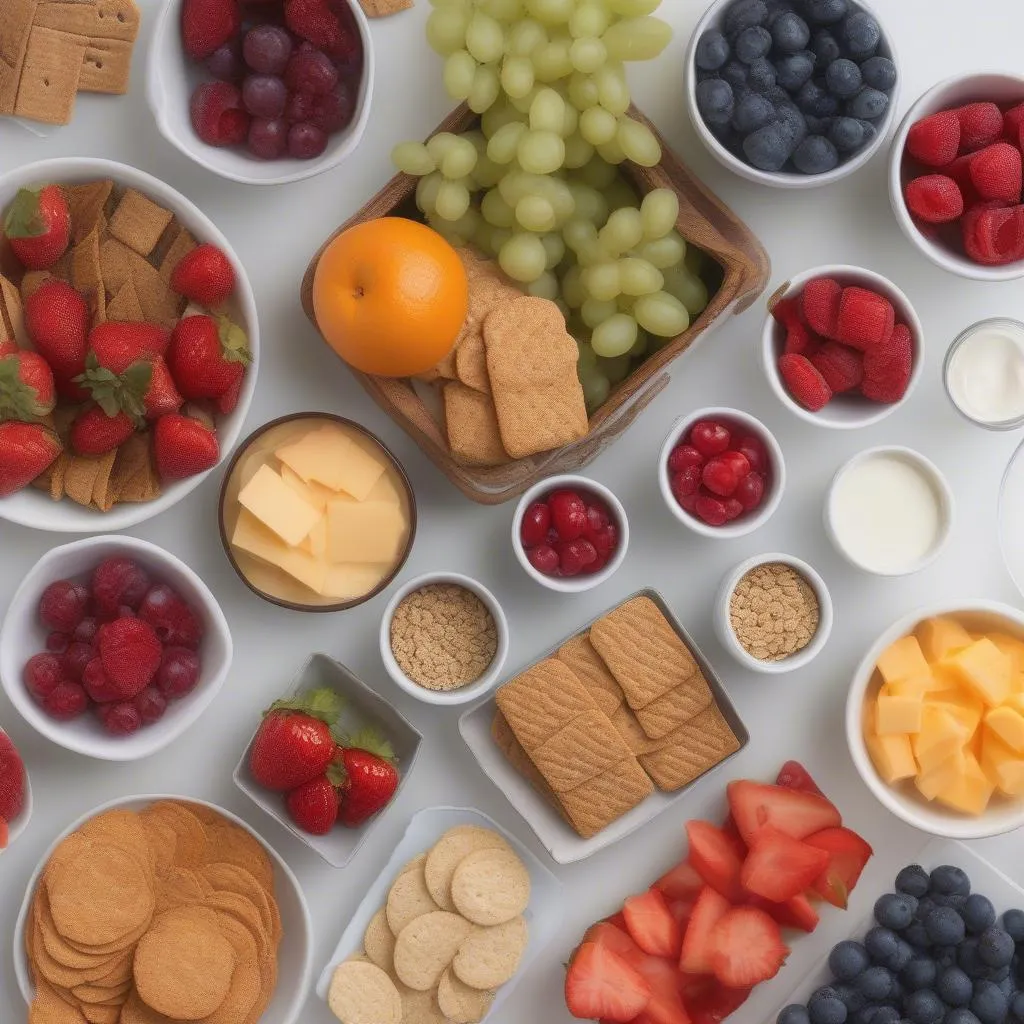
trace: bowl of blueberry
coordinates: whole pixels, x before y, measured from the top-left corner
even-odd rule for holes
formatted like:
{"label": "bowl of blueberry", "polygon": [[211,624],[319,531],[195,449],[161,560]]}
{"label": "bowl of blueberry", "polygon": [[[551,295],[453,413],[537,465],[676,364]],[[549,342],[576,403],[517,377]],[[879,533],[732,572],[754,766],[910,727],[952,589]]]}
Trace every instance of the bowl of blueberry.
{"label": "bowl of blueberry", "polygon": [[899,88],[898,63],[892,42],[874,12],[864,3],[851,0],[716,0],[701,19],[691,39],[686,66],[686,99],[696,131],[713,156],[728,169],[753,182],[781,188],[806,188],[828,184],[855,172],[877,152],[894,124]]}

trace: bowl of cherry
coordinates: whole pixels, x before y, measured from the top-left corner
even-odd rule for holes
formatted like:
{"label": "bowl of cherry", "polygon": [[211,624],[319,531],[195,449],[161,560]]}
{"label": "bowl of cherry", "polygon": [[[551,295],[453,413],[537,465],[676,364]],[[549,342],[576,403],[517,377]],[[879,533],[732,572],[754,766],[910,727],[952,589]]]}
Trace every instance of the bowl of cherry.
{"label": "bowl of cherry", "polygon": [[712,538],[734,538],[750,533],[768,520],[780,503],[785,484],[785,468],[782,450],[774,436],[760,420],[740,410],[722,407],[702,408],[677,421],[665,440],[659,458],[658,483],[666,505],[673,516],[696,533]]}
{"label": "bowl of cherry", "polygon": [[356,0],[263,0],[257,3],[210,4],[209,0],[167,0],[157,20],[147,71],[147,98],[158,128],[167,140],[200,165],[226,178],[250,185],[281,184],[305,179],[334,168],[358,147],[369,118],[374,76],[374,54],[367,20]]}
{"label": "bowl of cherry", "polygon": [[0,684],[20,714],[41,734],[66,749],[102,760],[131,761],[154,754],[184,733],[209,706],[225,681],[234,653],[228,624],[212,592],[184,562],[154,544],[126,536],[108,535],[84,539],[49,550],[24,577],[9,605],[0,635]]}
{"label": "bowl of cherry", "polygon": [[609,579],[623,562],[629,542],[628,520],[622,504],[608,488],[587,477],[572,474],[549,477],[523,493],[514,513],[511,533],[512,547],[520,564],[528,575],[546,588],[565,593],[577,593],[592,589]]}

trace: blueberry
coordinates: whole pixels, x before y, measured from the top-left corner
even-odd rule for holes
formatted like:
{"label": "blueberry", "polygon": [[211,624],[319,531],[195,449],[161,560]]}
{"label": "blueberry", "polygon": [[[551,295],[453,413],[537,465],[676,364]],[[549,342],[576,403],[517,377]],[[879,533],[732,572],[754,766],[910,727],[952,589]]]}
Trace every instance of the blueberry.
{"label": "blueberry", "polygon": [[814,23],[819,25],[836,23],[846,16],[849,8],[848,0],[808,0],[805,5],[808,18]]}
{"label": "blueberry", "polygon": [[880,1007],[876,1010],[871,1018],[871,1024],[900,1024],[902,1019],[900,1011],[894,1006],[888,1005]]}
{"label": "blueberry", "polygon": [[910,962],[914,958],[915,954],[913,947],[901,938],[897,946],[895,954],[883,965],[895,972],[901,972]]}
{"label": "blueberry", "polygon": [[848,15],[843,21],[839,31],[840,42],[845,52],[851,57],[858,60],[866,59],[874,54],[881,39],[881,29],[876,19],[871,15],[863,11],[857,11]]}
{"label": "blueberry", "polygon": [[941,1024],[945,1013],[945,1007],[943,1002],[935,992],[927,989],[912,992],[906,1000],[903,1007],[904,1015],[914,1024]]}
{"label": "blueberry", "polygon": [[756,92],[767,94],[776,86],[776,70],[770,61],[763,57],[754,61],[749,67],[747,78],[749,87]]}
{"label": "blueberry", "polygon": [[919,865],[913,864],[905,867],[897,874],[895,882],[895,889],[919,899],[927,895],[930,883],[928,873]]}
{"label": "blueberry", "polygon": [[765,97],[757,93],[750,92],[743,96],[736,102],[732,120],[732,124],[736,131],[745,136],[774,120],[776,113],[774,105]]}
{"label": "blueberry", "polygon": [[828,959],[829,967],[835,979],[842,981],[849,981],[855,978],[870,966],[870,958],[866,949],[861,943],[853,940],[845,940],[838,943],[831,952]]}
{"label": "blueberry", "polygon": [[960,868],[952,865],[941,865],[932,871],[930,877],[930,886],[933,892],[946,895],[958,894],[967,897],[971,891],[969,876]]}
{"label": "blueberry", "polygon": [[726,11],[724,19],[724,30],[726,35],[730,37],[737,35],[746,28],[764,25],[768,17],[768,11],[764,0],[736,0]]}
{"label": "blueberry", "polygon": [[808,134],[815,135],[828,135],[832,124],[833,118],[819,118],[812,115],[804,115],[808,130]]}
{"label": "blueberry", "polygon": [[714,136],[726,149],[738,155],[742,150],[743,135],[736,131],[737,130],[730,123],[723,125],[712,125],[708,128]]}
{"label": "blueberry", "polygon": [[952,1007],[967,1006],[973,993],[973,984],[970,978],[961,968],[954,966],[945,969],[938,974],[935,986],[935,990],[944,1003]]}
{"label": "blueberry", "polygon": [[759,26],[753,26],[742,31],[736,38],[734,46],[735,55],[742,62],[750,64],[769,53],[772,43],[772,37],[766,28]]}
{"label": "blueberry", "polygon": [[848,1018],[848,1024],[871,1024],[875,1015],[879,1008],[874,1004],[870,1004],[854,1012]]}
{"label": "blueberry", "polygon": [[[846,103],[846,113],[855,118],[874,121],[882,117],[888,108],[889,100],[887,93],[868,87],[864,87]],[[964,899],[965,897],[956,895],[949,897],[955,899]]]}
{"label": "blueberry", "polygon": [[791,147],[787,145],[778,122],[757,130],[744,139],[742,148],[748,162],[757,169],[773,172],[781,170],[790,155]]}
{"label": "blueberry", "polygon": [[957,912],[950,907],[936,907],[929,915],[924,923],[929,936],[934,944],[941,945],[954,945],[963,941],[965,933],[965,928],[963,920]]}
{"label": "blueberry", "polygon": [[974,987],[974,993],[970,1003],[970,1009],[982,1024],[1002,1024],[1008,1009],[1008,1001],[1006,996],[995,983],[987,981],[979,981]]}
{"label": "blueberry", "polygon": [[719,76],[722,80],[727,82],[734,91],[749,88],[748,84],[749,70],[747,66],[737,60],[731,60],[720,69]]}
{"label": "blueberry", "polygon": [[971,937],[960,943],[957,949],[957,965],[971,977],[976,978],[981,977],[986,968],[978,954],[978,939]]}
{"label": "blueberry", "polygon": [[881,1001],[888,998],[892,988],[893,976],[886,968],[879,966],[872,966],[862,973],[856,980],[856,987],[868,1000]]}
{"label": "blueberry", "polygon": [[826,87],[834,96],[844,99],[854,96],[861,88],[863,82],[861,70],[857,64],[846,58],[839,58],[831,63],[826,69],[825,74]]}
{"label": "blueberry", "polygon": [[994,908],[990,900],[982,894],[975,893],[967,897],[961,915],[964,919],[967,931],[976,934],[980,934],[995,923],[996,915]]}
{"label": "blueberry", "polygon": [[722,67],[730,57],[730,47],[723,33],[716,29],[709,29],[702,34],[696,46],[694,59],[696,67],[703,70],[714,71]]}
{"label": "blueberry", "polygon": [[889,929],[879,926],[870,929],[864,938],[864,945],[868,954],[876,964],[895,956],[899,943],[899,937]]}
{"label": "blueberry", "polygon": [[874,915],[878,924],[894,931],[902,931],[913,921],[918,902],[914,897],[898,893],[887,893],[879,897],[874,906]]}
{"label": "blueberry", "polygon": [[776,1024],[810,1024],[810,1019],[807,1010],[804,1006],[797,1004],[791,1004],[783,1008],[776,1020]]}
{"label": "blueberry", "polygon": [[[920,950],[932,945],[922,922],[915,920],[903,933],[904,940]],[[836,128],[840,121],[849,120],[841,118],[834,120],[829,136],[840,152],[845,152],[835,138]]]}
{"label": "blueberry", "polygon": [[777,83],[790,93],[795,93],[813,76],[815,69],[815,60],[810,51],[801,51],[793,54],[788,54],[776,60],[774,64]]}
{"label": "blueberry", "polygon": [[969,1010],[965,1008],[956,1008],[949,1011],[944,1019],[943,1024],[980,1024],[978,1018]]}
{"label": "blueberry", "polygon": [[1010,964],[1015,951],[1015,945],[1013,940],[1007,932],[998,926],[992,925],[984,930],[979,939],[978,946],[978,956],[982,963],[991,968],[1001,968]]}
{"label": "blueberry", "polygon": [[834,116],[838,111],[839,106],[838,102],[825,88],[822,82],[815,78],[803,84],[796,97],[797,106],[805,113],[812,114],[818,117],[827,117]]}
{"label": "blueberry", "polygon": [[844,982],[839,982],[832,986],[836,993],[847,1009],[848,1013],[853,1013],[865,1007],[867,1003],[866,998],[856,989],[854,985]]}
{"label": "blueberry", "polygon": [[887,92],[893,88],[897,80],[897,71],[894,62],[889,58],[878,55],[869,58],[861,64],[860,68],[864,82],[871,87]]}
{"label": "blueberry", "polygon": [[958,963],[957,958],[958,948],[955,946],[945,946],[943,947],[933,947],[932,955],[938,970],[941,971],[949,967],[957,966]]}
{"label": "blueberry", "polygon": [[840,47],[833,34],[826,30],[820,30],[813,38],[810,48],[815,57],[817,69],[823,71],[831,63],[842,55]]}
{"label": "blueberry", "polygon": [[708,79],[698,84],[696,91],[697,105],[702,117],[709,125],[728,123],[732,115],[734,107],[734,98],[733,91],[728,83],[720,79]]}
{"label": "blueberry", "polygon": [[1003,914],[1001,922],[1003,927],[1011,936],[1015,942],[1024,942],[1024,910],[1012,909],[1007,911]]}
{"label": "blueberry", "polygon": [[1010,976],[1010,967],[1007,965],[1000,967],[990,967],[983,964],[976,975],[976,980],[985,980],[994,982],[1000,984],[1007,980]]}
{"label": "blueberry", "polygon": [[934,987],[938,973],[936,965],[933,960],[917,953],[904,967],[900,974],[900,979],[905,989],[912,992],[924,989],[930,989]]}
{"label": "blueberry", "polygon": [[778,119],[776,123],[788,148],[788,154],[792,152],[807,135],[807,128],[804,115],[789,101],[778,105],[777,109]]}
{"label": "blueberry", "polygon": [[935,906],[948,907],[953,909],[962,915],[968,897],[963,894],[955,893],[953,894],[935,894],[930,898]]}
{"label": "blueberry", "polygon": [[918,906],[915,912],[915,919],[919,921],[924,921],[931,912],[937,905],[934,899],[930,895],[922,898],[918,898]]}
{"label": "blueberry", "polygon": [[862,119],[860,122],[864,132],[864,145],[868,145],[877,136],[877,127],[872,123]]}
{"label": "blueberry", "polygon": [[[856,119],[845,117],[838,117],[832,121],[827,136],[840,153],[849,153],[858,150],[863,144],[864,135],[861,123]],[[920,933],[915,930],[912,934],[906,935],[908,941],[915,945],[920,945],[918,940]],[[905,930],[905,934],[920,926],[920,922],[915,921]]]}
{"label": "blueberry", "polygon": [[776,49],[783,52],[795,52],[803,49],[808,45],[810,38],[810,31],[807,24],[800,16],[793,12],[786,12],[779,15],[771,25],[771,34]]}
{"label": "blueberry", "polygon": [[823,987],[815,991],[808,1000],[807,1009],[811,1024],[845,1024],[848,1012],[846,1007],[832,987]]}
{"label": "blueberry", "polygon": [[1015,993],[1016,989],[1014,981],[1009,976],[996,983],[1002,993],[1004,994],[1009,1002]]}
{"label": "blueberry", "polygon": [[1016,1022],[1024,1021],[1024,992],[1020,991],[1015,991],[1009,1001],[1009,1012],[1012,1019]]}

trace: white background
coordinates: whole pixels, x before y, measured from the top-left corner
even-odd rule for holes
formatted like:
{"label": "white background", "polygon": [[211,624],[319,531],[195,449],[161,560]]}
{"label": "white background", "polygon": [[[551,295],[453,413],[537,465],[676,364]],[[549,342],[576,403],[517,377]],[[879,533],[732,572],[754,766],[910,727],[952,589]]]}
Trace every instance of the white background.
{"label": "white background", "polygon": [[[827,909],[817,935],[796,941],[789,965],[732,1019],[741,1024],[766,1020],[825,947],[858,920],[878,889],[925,840],[884,812],[856,777],[846,749],[841,716],[848,679],[866,647],[895,617],[938,597],[982,596],[1019,600],[1000,559],[995,530],[999,478],[1020,436],[985,433],[958,418],[941,390],[940,367],[945,347],[962,328],[984,316],[1024,316],[1024,284],[972,284],[943,273],[912,250],[893,222],[886,193],[884,151],[851,180],[827,189],[790,193],[759,188],[723,171],[700,146],[686,117],[682,92],[684,48],[704,5],[698,0],[664,0],[661,12],[677,29],[673,44],[656,62],[632,70],[636,98],[680,154],[750,225],[772,255],[772,289],[789,275],[822,263],[860,263],[896,280],[915,304],[925,326],[925,373],[912,402],[877,427],[849,433],[813,429],[780,407],[763,380],[758,354],[763,302],[724,325],[679,362],[673,382],[626,435],[587,470],[624,500],[634,535],[626,564],[609,583],[585,595],[563,597],[539,588],[521,572],[508,545],[512,505],[486,509],[465,500],[370,401],[308,325],[298,302],[299,283],[312,252],[390,176],[389,150],[400,139],[425,137],[451,106],[440,85],[440,64],[422,39],[428,4],[371,26],[379,64],[373,112],[363,143],[346,165],[306,183],[261,189],[226,182],[195,166],[158,136],[144,101],[144,70],[157,0],[139,0],[145,12],[129,97],[82,97],[73,125],[39,139],[9,121],[0,123],[0,170],[59,155],[105,156],[140,166],[191,197],[226,233],[252,276],[259,307],[263,345],[259,384],[247,428],[296,410],[328,410],[353,417],[380,434],[404,462],[419,498],[420,534],[402,577],[442,568],[474,574],[502,600],[512,629],[511,670],[641,585],[659,589],[721,673],[751,732],[751,745],[726,771],[767,780],[787,757],[800,758],[877,853],[850,915]],[[6,944],[30,873],[53,836],[101,801],[128,794],[163,791],[208,798],[244,815],[296,870],[313,912],[318,973],[355,907],[417,808],[444,803],[481,807],[546,857],[523,822],[477,768],[457,732],[457,709],[430,708],[401,693],[385,676],[377,649],[377,627],[388,593],[355,610],[330,616],[287,613],[257,599],[235,578],[221,550],[216,524],[217,472],[177,507],[132,532],[168,547],[202,574],[223,605],[235,638],[235,662],[225,689],[201,721],[173,746],[143,763],[115,767],[71,754],[35,736],[1,696],[0,721],[23,751],[34,786],[37,810],[26,834],[0,859],[0,937]],[[367,846],[347,869],[332,870],[232,788],[230,772],[265,706],[286,689],[309,653],[322,650],[344,662],[410,716],[427,737],[419,767]],[[855,574],[831,549],[821,526],[821,502],[831,474],[853,452],[883,442],[916,446],[947,474],[959,500],[953,542],[941,560],[914,578],[886,581]],[[709,541],[685,531],[661,505],[654,466],[662,439],[677,415],[704,404],[734,405],[760,417],[776,432],[786,453],[790,485],[770,524],[739,541]],[[740,671],[712,637],[712,595],[722,575],[741,559],[774,549],[808,559],[823,574],[835,599],[836,623],[831,642],[811,667],[777,679]],[[684,820],[724,815],[724,775],[701,781],[678,806],[635,835],[583,863],[557,871],[565,887],[566,921],[558,940],[520,982],[494,1024],[567,1022],[562,996],[563,962],[588,923],[617,909],[625,896],[645,886],[685,854]],[[938,78],[972,69],[1019,69],[1024,6],[1011,0],[875,0],[901,57],[901,113]],[[21,576],[60,536],[0,525],[0,602],[8,599]],[[25,1021],[8,947],[0,952],[0,1022]],[[1019,836],[979,843],[977,849],[1022,879]],[[329,1024],[330,1013],[312,996],[302,1024]]]}

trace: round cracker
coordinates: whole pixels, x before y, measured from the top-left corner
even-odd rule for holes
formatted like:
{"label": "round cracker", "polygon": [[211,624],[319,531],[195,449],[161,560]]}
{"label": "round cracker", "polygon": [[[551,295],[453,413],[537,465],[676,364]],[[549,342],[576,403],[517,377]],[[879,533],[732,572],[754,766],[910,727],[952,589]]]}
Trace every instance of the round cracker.
{"label": "round cracker", "polygon": [[350,960],[339,965],[332,976],[328,996],[328,1003],[331,1010],[343,1024],[402,1024],[402,1002],[400,994],[390,977],[376,965],[368,962]]}
{"label": "round cracker", "polygon": [[525,865],[507,845],[504,849],[484,849],[469,854],[458,864],[452,879],[452,899],[459,912],[471,922],[488,927],[504,923],[523,913],[529,903],[530,891],[530,877]]}
{"label": "round cracker", "polygon": [[454,1024],[477,1024],[486,1016],[494,997],[494,991],[476,989],[467,985],[458,978],[451,967],[445,971],[440,980],[437,993],[438,1005],[445,1018]]}
{"label": "round cracker", "polygon": [[470,853],[480,849],[503,848],[507,846],[503,838],[491,830],[477,826],[465,825],[449,829],[427,854],[424,870],[427,887],[433,900],[441,909],[453,911],[455,906],[451,899],[451,883],[456,867]]}
{"label": "round cracker", "polygon": [[402,1024],[449,1024],[448,1020],[440,1010],[436,992],[432,990],[418,991],[398,983],[402,1001]]}
{"label": "round cracker", "polygon": [[381,907],[371,919],[364,934],[364,948],[369,959],[384,971],[389,972],[393,971],[393,962],[395,942],[395,937],[390,928],[387,919],[385,910]]}
{"label": "round cracker", "polygon": [[394,968],[399,980],[411,988],[421,991],[433,989],[438,983],[443,972],[450,964],[461,944],[474,927],[471,923],[459,915],[444,911],[435,911],[416,918],[401,931],[397,937],[394,954]]}
{"label": "round cracker", "polygon": [[420,865],[404,871],[396,878],[389,891],[386,903],[386,916],[389,927],[396,936],[410,923],[418,917],[435,911],[439,909],[433,900],[427,887],[423,867]]}
{"label": "round cracker", "polygon": [[473,989],[480,990],[494,989],[508,982],[518,969],[528,940],[528,932],[525,920],[519,916],[503,924],[487,928],[478,928],[465,939],[453,960],[452,969],[458,979]]}

